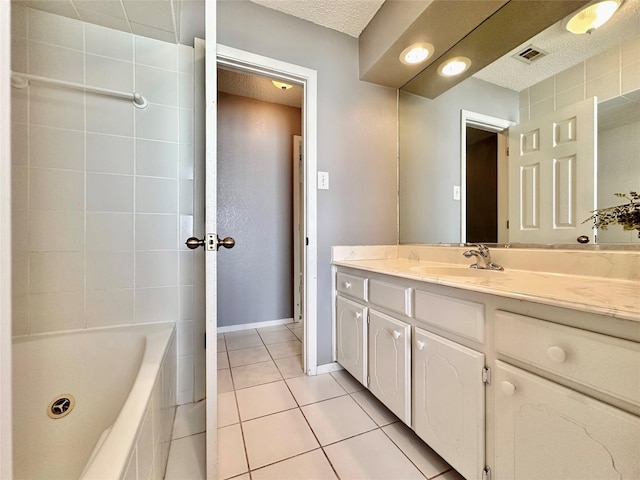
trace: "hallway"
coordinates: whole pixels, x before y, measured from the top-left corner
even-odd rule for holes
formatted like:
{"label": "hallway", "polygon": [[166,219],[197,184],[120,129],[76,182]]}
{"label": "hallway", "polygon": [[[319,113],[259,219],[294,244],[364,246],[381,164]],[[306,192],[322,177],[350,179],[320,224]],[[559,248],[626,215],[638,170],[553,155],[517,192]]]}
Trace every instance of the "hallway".
{"label": "hallway", "polygon": [[[461,476],[420,440],[401,422],[345,371],[311,377],[303,376],[301,350],[302,327],[295,324],[218,334],[218,430],[220,479],[256,480],[331,479],[368,479],[395,480],[413,479],[462,480]],[[205,421],[204,402],[178,407],[165,479],[204,479],[205,451],[204,425]]]}

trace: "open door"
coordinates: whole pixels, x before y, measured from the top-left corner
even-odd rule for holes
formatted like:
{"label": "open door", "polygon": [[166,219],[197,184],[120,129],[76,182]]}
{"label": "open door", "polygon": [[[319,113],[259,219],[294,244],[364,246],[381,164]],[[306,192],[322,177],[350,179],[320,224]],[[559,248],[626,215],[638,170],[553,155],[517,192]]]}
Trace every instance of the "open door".
{"label": "open door", "polygon": [[510,129],[509,192],[509,218],[510,222],[509,239],[510,243],[556,243],[565,244],[595,242],[592,222],[581,223],[590,217],[596,206],[597,131],[596,98],[592,97],[542,117],[518,125]]}
{"label": "open door", "polygon": [[304,292],[303,291],[304,280],[303,275],[303,267],[304,259],[303,257],[304,247],[302,243],[304,236],[304,218],[302,205],[304,205],[304,187],[303,183],[304,173],[303,150],[302,137],[294,134],[293,141],[293,236],[293,295],[294,299],[293,312],[293,319],[294,323],[300,322],[302,319]]}

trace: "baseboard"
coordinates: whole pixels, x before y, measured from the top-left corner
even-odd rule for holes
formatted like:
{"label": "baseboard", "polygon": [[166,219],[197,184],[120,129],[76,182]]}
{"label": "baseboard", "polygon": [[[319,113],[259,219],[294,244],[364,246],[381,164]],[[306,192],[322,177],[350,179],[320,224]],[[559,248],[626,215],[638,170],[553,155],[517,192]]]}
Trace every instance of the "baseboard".
{"label": "baseboard", "polygon": [[342,366],[336,362],[333,362],[328,364],[320,365],[317,368],[317,374],[323,374],[341,370],[343,370]]}
{"label": "baseboard", "polygon": [[257,322],[246,324],[236,325],[221,327],[217,327],[217,333],[222,333],[245,330],[258,328],[262,328],[274,326],[284,325],[288,324],[293,323],[293,318],[287,318],[283,319],[273,320],[271,321]]}

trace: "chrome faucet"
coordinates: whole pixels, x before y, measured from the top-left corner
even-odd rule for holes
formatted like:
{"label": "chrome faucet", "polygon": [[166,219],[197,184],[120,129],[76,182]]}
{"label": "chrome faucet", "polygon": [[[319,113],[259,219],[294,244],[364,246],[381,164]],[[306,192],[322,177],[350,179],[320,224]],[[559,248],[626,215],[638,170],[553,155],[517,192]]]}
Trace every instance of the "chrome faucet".
{"label": "chrome faucet", "polygon": [[478,262],[471,265],[470,264],[470,268],[481,269],[496,270],[501,271],[505,269],[501,266],[492,262],[489,248],[486,245],[480,244],[475,245],[477,249],[466,250],[463,254],[466,258],[476,257]]}

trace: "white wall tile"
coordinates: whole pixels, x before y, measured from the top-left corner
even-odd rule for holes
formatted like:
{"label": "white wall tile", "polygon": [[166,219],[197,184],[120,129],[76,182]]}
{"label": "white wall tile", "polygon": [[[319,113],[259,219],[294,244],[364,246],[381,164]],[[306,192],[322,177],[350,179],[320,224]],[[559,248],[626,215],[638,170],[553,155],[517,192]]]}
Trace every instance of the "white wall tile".
{"label": "white wall tile", "polygon": [[29,304],[30,300],[28,295],[18,295],[14,294],[12,297],[12,313],[11,317],[12,325],[12,336],[25,335],[29,334]]}
{"label": "white wall tile", "polygon": [[138,138],[141,138],[171,142],[178,142],[179,138],[178,126],[178,108],[174,107],[160,105],[150,104],[145,110],[136,109],[135,116],[136,134]]}
{"label": "white wall tile", "polygon": [[83,293],[74,292],[76,293],[65,293],[43,294],[31,295],[30,304],[29,320],[30,334],[73,329],[79,329],[85,327],[84,316],[84,302]]}
{"label": "white wall tile", "polygon": [[123,480],[138,480],[137,471],[137,449],[135,446],[131,456],[131,457],[127,465],[126,471]]}
{"label": "white wall tile", "polygon": [[178,356],[178,392],[193,391],[193,356]]}
{"label": "white wall tile", "polygon": [[11,120],[12,124],[26,124],[28,120],[29,109],[28,94],[29,89],[21,89],[11,88]]}
{"label": "white wall tile", "polygon": [[193,75],[194,71],[194,48],[186,45],[178,44],[178,62],[179,72],[186,74]]}
{"label": "white wall tile", "polygon": [[28,73],[72,82],[80,83],[84,83],[84,58],[82,52],[37,42],[29,41],[28,69]]}
{"label": "white wall tile", "polygon": [[620,66],[620,46],[618,46],[613,48],[587,59],[585,62],[585,77],[587,82],[603,75],[619,72]]}
{"label": "white wall tile", "polygon": [[177,71],[177,45],[136,35],[134,38],[135,48],[135,59],[136,63],[149,66],[175,71]]}
{"label": "white wall tile", "polygon": [[640,61],[634,63],[630,63],[622,67],[622,94],[626,94],[633,91],[640,89]]}
{"label": "white wall tile", "polygon": [[27,38],[27,8],[15,2],[11,2],[11,35],[14,37]]}
{"label": "white wall tile", "polygon": [[193,286],[181,286],[179,291],[180,295],[179,315],[180,321],[190,320],[195,318],[194,315],[194,301]]}
{"label": "white wall tile", "polygon": [[133,199],[134,177],[130,176],[93,173],[87,173],[87,211],[94,211],[121,212],[133,212]]}
{"label": "white wall tile", "polygon": [[82,23],[66,17],[47,13],[38,10],[28,9],[28,33],[30,39],[78,50],[84,50],[84,36]]}
{"label": "white wall tile", "polygon": [[30,158],[31,166],[78,170],[84,170],[85,136],[84,132],[75,130],[68,130],[34,125],[29,128],[30,142]]}
{"label": "white wall tile", "polygon": [[134,322],[134,289],[118,290],[108,289],[110,290],[90,290],[86,292],[86,301],[85,314],[88,328],[130,324]]}
{"label": "white wall tile", "polygon": [[86,133],[87,148],[86,155],[86,171],[93,172],[123,174],[134,174],[134,139],[130,137],[108,135],[93,133]]}
{"label": "white wall tile", "polygon": [[29,293],[29,252],[12,252],[12,295],[24,295]]}
{"label": "white wall tile", "polygon": [[136,287],[151,287],[174,286],[178,284],[178,256],[177,252],[171,251],[158,251],[146,252],[136,252],[136,257],[135,264],[136,272],[135,281]]}
{"label": "white wall tile", "polygon": [[135,294],[135,309],[136,323],[165,322],[175,322],[178,317],[178,287],[161,287],[159,288],[137,288]]}
{"label": "white wall tile", "polygon": [[22,212],[28,209],[29,203],[29,178],[28,174],[29,170],[28,167],[16,165],[14,165],[11,170],[11,183],[12,187],[11,198],[11,204],[14,215],[21,215],[17,212]]}
{"label": "white wall tile", "polygon": [[181,73],[179,76],[179,106],[182,108],[193,109],[194,105],[194,79],[193,75],[183,74]]}
{"label": "white wall tile", "polygon": [[85,24],[86,53],[95,54],[126,61],[133,62],[133,35],[128,33],[115,31],[111,29],[100,26],[89,24]]}
{"label": "white wall tile", "polygon": [[88,54],[85,56],[86,66],[86,84],[94,86],[127,92],[134,92],[133,79],[133,63],[110,58]]}
{"label": "white wall tile", "polygon": [[532,105],[540,102],[554,96],[555,88],[555,81],[554,77],[550,77],[530,87],[530,102]]}
{"label": "white wall tile", "polygon": [[138,461],[138,479],[149,480],[153,463],[154,446],[153,439],[152,417],[147,407],[147,409],[141,430],[139,434],[137,443]]}
{"label": "white wall tile", "polygon": [[171,214],[137,214],[135,222],[135,246],[136,250],[172,250],[176,251],[178,244],[178,216]]}
{"label": "white wall tile", "polygon": [[586,98],[589,98],[596,95],[599,103],[615,97],[619,96],[621,92],[620,77],[619,70],[597,77],[591,80],[587,81],[586,88]]}
{"label": "white wall tile", "polygon": [[143,95],[149,102],[163,105],[178,106],[178,76],[177,72],[164,70],[143,65],[137,65],[135,69],[135,90]]}
{"label": "white wall tile", "polygon": [[179,148],[179,178],[186,179],[194,180],[194,149],[193,145],[185,144],[181,144]]}
{"label": "white wall tile", "polygon": [[33,125],[45,125],[59,128],[63,128],[77,130],[84,130],[84,96],[83,92],[68,89],[48,87],[39,85],[31,85],[29,88],[29,103],[30,123]]}
{"label": "white wall tile", "polygon": [[640,58],[640,34],[634,38],[626,41],[622,44],[621,49],[621,61],[622,67],[632,63],[638,62]]}
{"label": "white wall tile", "polygon": [[93,251],[86,254],[86,286],[87,290],[111,289],[121,289],[132,288],[134,285],[134,252],[127,252]]}
{"label": "white wall tile", "polygon": [[191,251],[186,245],[185,243],[188,238],[194,236],[193,219],[193,215],[180,215],[180,223],[179,244],[180,250],[187,251]]}
{"label": "white wall tile", "polygon": [[194,330],[193,321],[184,321],[177,324],[178,353],[179,357],[181,357],[193,355],[194,343]]}
{"label": "white wall tile", "polygon": [[180,144],[193,144],[194,140],[194,125],[193,110],[189,109],[183,109],[181,108],[179,113],[180,115],[179,121],[180,123],[179,133],[180,131]]}
{"label": "white wall tile", "polygon": [[84,257],[82,253],[74,252],[33,252],[30,257],[30,293],[82,292],[84,287]]}
{"label": "white wall tile", "polygon": [[175,143],[138,139],[136,142],[136,175],[153,176],[172,178],[177,178],[178,173],[179,145]]}
{"label": "white wall tile", "polygon": [[184,214],[191,215],[193,214],[194,200],[193,184],[193,180],[184,180],[180,179],[179,182],[180,189],[179,193],[180,197],[179,213]]}
{"label": "white wall tile", "polygon": [[584,85],[585,81],[585,66],[584,61],[574,66],[563,71],[556,75],[556,93],[558,94],[564,91],[575,88],[580,85]]}
{"label": "white wall tile", "polygon": [[87,251],[112,250],[133,250],[134,246],[134,215],[129,213],[86,212],[86,247]]}
{"label": "white wall tile", "polygon": [[180,285],[192,285],[194,282],[193,272],[194,268],[193,269],[194,256],[192,251],[180,251],[179,254],[180,269],[179,274],[179,281]]}
{"label": "white wall tile", "polygon": [[585,88],[584,84],[580,84],[575,87],[558,93],[556,97],[556,109],[559,109],[585,99]]}
{"label": "white wall tile", "polygon": [[29,242],[25,241],[25,239],[29,238],[29,211],[22,210],[19,214],[12,215],[11,222],[12,252],[29,252]]}
{"label": "white wall tile", "polygon": [[[112,16],[99,12],[85,8],[75,7],[85,22],[104,26],[111,29],[129,33],[131,30],[129,23],[125,19]],[[118,2],[107,2],[107,4],[118,5]],[[92,4],[96,4],[90,0],[89,0]]]}
{"label": "white wall tile", "polygon": [[553,112],[555,107],[554,96],[540,102],[534,103],[530,106],[530,118],[538,118],[549,113]]}
{"label": "white wall tile", "polygon": [[47,251],[51,252],[60,251],[69,251],[82,252],[84,248],[84,212],[80,211],[50,210],[31,210],[30,215],[30,247],[31,251]]}
{"label": "white wall tile", "polygon": [[22,124],[11,124],[11,159],[12,165],[17,165],[26,166],[28,163],[28,154],[29,150],[28,137],[29,126]]}
{"label": "white wall tile", "polygon": [[12,36],[11,41],[11,68],[13,72],[28,73],[28,41],[25,39]]}
{"label": "white wall tile", "polygon": [[84,176],[82,172],[66,170],[61,170],[41,168],[30,168],[30,207],[36,209],[71,210],[82,210],[84,207]]}
{"label": "white wall tile", "polygon": [[133,110],[137,110],[129,100],[96,94],[86,94],[86,124],[88,132],[102,133],[116,135],[133,136],[134,114]]}
{"label": "white wall tile", "polygon": [[136,177],[136,212],[141,213],[178,213],[178,181],[175,179],[168,179],[144,177]]}

